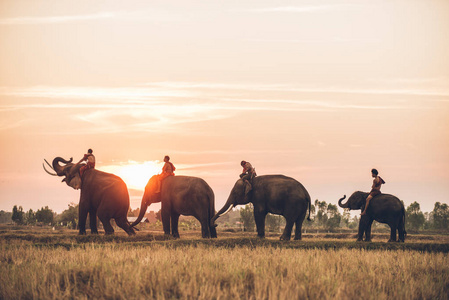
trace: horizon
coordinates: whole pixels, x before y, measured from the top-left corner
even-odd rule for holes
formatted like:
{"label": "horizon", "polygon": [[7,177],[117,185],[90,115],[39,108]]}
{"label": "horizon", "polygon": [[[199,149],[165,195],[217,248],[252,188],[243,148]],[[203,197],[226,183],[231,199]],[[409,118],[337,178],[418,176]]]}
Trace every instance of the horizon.
{"label": "horizon", "polygon": [[[0,5],[0,135],[2,147],[0,158],[0,210],[11,211],[14,205],[35,210],[47,206],[60,214],[71,203],[79,203],[79,193],[41,169],[45,158],[50,162],[57,156],[78,161],[91,147],[96,158],[96,169],[121,176],[129,188],[131,209],[139,208],[145,184],[151,176],[161,171],[163,156],[169,155],[178,175],[196,176],[204,179],[214,190],[216,211],[223,206],[241,170],[240,160],[250,161],[258,175],[281,174],[294,178],[304,185],[312,199],[337,204],[339,198],[359,190],[369,191],[372,183],[370,170],[375,167],[385,182],[381,192],[396,195],[407,206],[416,201],[424,212],[432,212],[435,201],[449,204],[449,138],[449,62],[446,58],[449,44],[449,2],[443,0],[421,1],[301,1],[294,5],[285,1],[225,3],[147,2],[132,0],[125,3],[54,1],[3,1]],[[152,205],[147,209],[157,211],[160,205]]]}

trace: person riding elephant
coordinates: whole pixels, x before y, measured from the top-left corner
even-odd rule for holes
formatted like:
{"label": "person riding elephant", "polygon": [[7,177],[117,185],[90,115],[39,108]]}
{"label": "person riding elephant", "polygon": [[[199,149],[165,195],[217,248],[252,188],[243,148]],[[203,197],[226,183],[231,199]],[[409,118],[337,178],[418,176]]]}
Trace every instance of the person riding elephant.
{"label": "person riding elephant", "polygon": [[[398,232],[400,242],[404,242],[406,234],[405,225],[405,210],[403,202],[393,195],[383,193],[376,196],[371,202],[370,206],[366,210],[366,214],[362,215],[360,219],[358,231],[358,237],[357,241],[362,241],[365,234],[365,241],[371,241],[371,228],[373,221],[388,224],[391,230],[389,242],[393,242],[396,241],[396,232]],[[369,194],[361,191],[355,191],[343,205],[342,201],[346,198],[346,194],[338,201],[338,205],[342,208],[347,208],[350,210],[364,209]]]}
{"label": "person riding elephant", "polygon": [[160,193],[161,184],[163,180],[169,176],[173,176],[175,175],[174,172],[176,169],[174,165],[170,161],[170,157],[166,155],[164,158],[164,161],[165,163],[162,169],[162,173],[158,175],[158,180],[156,189],[156,193]]}
{"label": "person riding elephant", "polygon": [[90,226],[92,234],[98,234],[97,225],[97,215],[102,223],[106,234],[113,234],[114,230],[110,223],[110,219],[115,219],[115,223],[129,235],[136,234],[127,219],[127,215],[130,205],[128,190],[124,181],[118,176],[89,167],[85,169],[81,178],[79,170],[84,166],[79,163],[73,165],[72,158],[68,161],[60,157],[56,157],[50,165],[45,159],[45,163],[56,173],[49,172],[43,163],[44,170],[49,174],[53,176],[64,176],[63,182],[77,190],[81,188],[79,206],[79,234],[86,234],[86,218],[89,214]]}
{"label": "person riding elephant", "polygon": [[[141,203],[139,215],[136,221],[130,225],[133,227],[140,223],[149,205],[156,203],[161,202],[161,214],[164,233],[168,235],[171,233],[173,237],[179,238],[178,226],[178,222],[180,215],[193,216],[201,223],[202,238],[217,238],[215,226],[211,220],[215,212],[214,201],[214,194],[211,188],[203,179],[189,176],[167,176],[161,183],[158,175],[154,175],[149,180],[145,188]],[[160,191],[158,192],[158,186],[160,186]]]}
{"label": "person riding elephant", "polygon": [[77,164],[77,165],[82,163],[83,162],[87,162],[81,166],[79,170],[81,178],[83,175],[85,170],[92,168],[95,168],[95,156],[91,153],[93,153],[93,150],[92,149],[88,149],[88,153],[86,155],[85,153],[83,157]]}
{"label": "person riding elephant", "polygon": [[372,169],[371,172],[372,177],[374,178],[372,188],[366,200],[366,203],[365,208],[361,214],[362,216],[365,215],[366,215],[366,211],[369,205],[371,199],[378,195],[382,194],[381,193],[380,189],[382,184],[385,184],[385,182],[379,175],[378,177],[378,172],[376,169]]}
{"label": "person riding elephant", "polygon": [[265,235],[265,219],[267,214],[270,213],[284,216],[286,220],[286,225],[280,240],[290,240],[292,232],[293,225],[296,225],[295,236],[295,240],[301,239],[301,230],[304,219],[309,209],[308,221],[310,219],[311,199],[309,194],[302,184],[292,178],[282,175],[264,175],[253,178],[252,183],[252,190],[248,190],[242,178],[237,180],[230,194],[226,203],[220,211],[216,213],[211,222],[213,222],[237,205],[244,205],[252,202],[254,209],[254,216],[256,224],[258,237],[263,238]]}
{"label": "person riding elephant", "polygon": [[255,169],[249,162],[243,160],[241,161],[241,165],[243,168],[241,175],[240,173],[240,178],[248,185],[248,189],[251,190],[252,188],[251,182],[254,177],[257,176]]}

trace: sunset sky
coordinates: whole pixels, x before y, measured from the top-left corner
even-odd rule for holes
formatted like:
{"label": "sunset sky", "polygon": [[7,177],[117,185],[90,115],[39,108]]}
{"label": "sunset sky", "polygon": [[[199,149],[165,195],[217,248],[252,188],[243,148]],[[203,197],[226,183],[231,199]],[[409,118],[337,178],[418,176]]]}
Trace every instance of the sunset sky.
{"label": "sunset sky", "polygon": [[369,191],[372,181],[370,170],[375,166],[387,183],[382,188],[382,192],[396,195],[408,205],[416,200],[424,211],[431,211],[436,201],[449,202],[449,0],[346,1],[21,1],[0,1],[0,210],[10,211],[15,204],[34,210],[47,205],[58,213],[79,200],[79,193],[43,171],[42,162],[58,156],[79,160],[89,147],[94,150],[98,169],[121,176],[130,190],[132,209],[139,206],[145,184],[151,175],[160,172],[164,155],[170,155],[179,175],[192,175],[205,179],[215,192],[217,210],[223,205],[241,170],[240,160],[249,160],[260,174],[284,174],[300,181],[313,198],[336,204],[339,198],[356,190]]}

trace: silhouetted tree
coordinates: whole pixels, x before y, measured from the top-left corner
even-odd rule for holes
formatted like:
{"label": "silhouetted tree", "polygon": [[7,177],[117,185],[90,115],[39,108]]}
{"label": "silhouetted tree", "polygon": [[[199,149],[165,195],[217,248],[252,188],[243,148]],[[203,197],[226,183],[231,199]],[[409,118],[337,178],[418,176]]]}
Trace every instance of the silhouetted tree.
{"label": "silhouetted tree", "polygon": [[434,208],[432,212],[434,228],[437,229],[449,229],[449,207],[446,203],[442,204],[440,202],[436,202],[434,206]]}
{"label": "silhouetted tree", "polygon": [[251,203],[245,205],[245,207],[240,210],[240,215],[242,223],[243,221],[244,230],[247,231],[254,231],[255,223],[254,216],[253,207]]}
{"label": "silhouetted tree", "polygon": [[42,209],[37,210],[36,215],[36,219],[37,221],[47,225],[52,224],[53,224],[54,215],[52,210],[47,206],[45,207],[40,208]]}
{"label": "silhouetted tree", "polygon": [[272,232],[279,231],[280,223],[280,216],[271,214],[269,212],[266,217],[265,222],[267,229]]}
{"label": "silhouetted tree", "polygon": [[327,213],[328,218],[326,223],[325,225],[326,229],[330,230],[334,230],[335,228],[339,227],[341,220],[341,215],[338,210],[337,206],[332,204],[328,204],[326,213]]}
{"label": "silhouetted tree", "polygon": [[422,229],[425,222],[425,217],[423,213],[420,209],[420,204],[415,201],[407,207],[406,212],[406,228],[410,228],[416,230]]}
{"label": "silhouetted tree", "polygon": [[25,218],[25,223],[29,225],[34,225],[36,222],[36,216],[35,212],[31,209],[26,213]]}
{"label": "silhouetted tree", "polygon": [[68,209],[64,210],[61,214],[56,217],[56,222],[72,229],[76,229],[77,227],[78,221],[78,217],[79,205],[77,204],[72,203],[68,205]]}
{"label": "silhouetted tree", "polygon": [[17,207],[17,205],[14,205],[11,219],[17,224],[21,225],[24,224],[24,214],[22,206]]}

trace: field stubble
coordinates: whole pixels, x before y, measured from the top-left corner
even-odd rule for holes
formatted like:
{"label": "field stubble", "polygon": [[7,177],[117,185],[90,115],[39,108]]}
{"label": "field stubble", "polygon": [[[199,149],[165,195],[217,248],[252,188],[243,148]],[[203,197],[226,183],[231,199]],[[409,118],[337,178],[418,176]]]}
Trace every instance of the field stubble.
{"label": "field stubble", "polygon": [[[309,299],[328,298],[353,299],[362,297],[368,299],[387,299],[391,298],[408,299],[447,299],[449,292],[449,265],[447,236],[438,237],[432,242],[420,240],[403,244],[369,243],[356,243],[351,239],[321,236],[305,238],[301,241],[282,242],[272,237],[261,240],[239,234],[222,234],[218,240],[203,240],[198,238],[198,233],[186,233],[181,240],[168,239],[158,234],[142,233],[130,238],[119,234],[113,237],[99,236],[77,236],[72,232],[0,230],[0,299],[40,299],[85,298],[124,299],[151,298],[170,299],[174,298],[197,299]],[[430,244],[440,246],[417,252],[412,246]]]}

